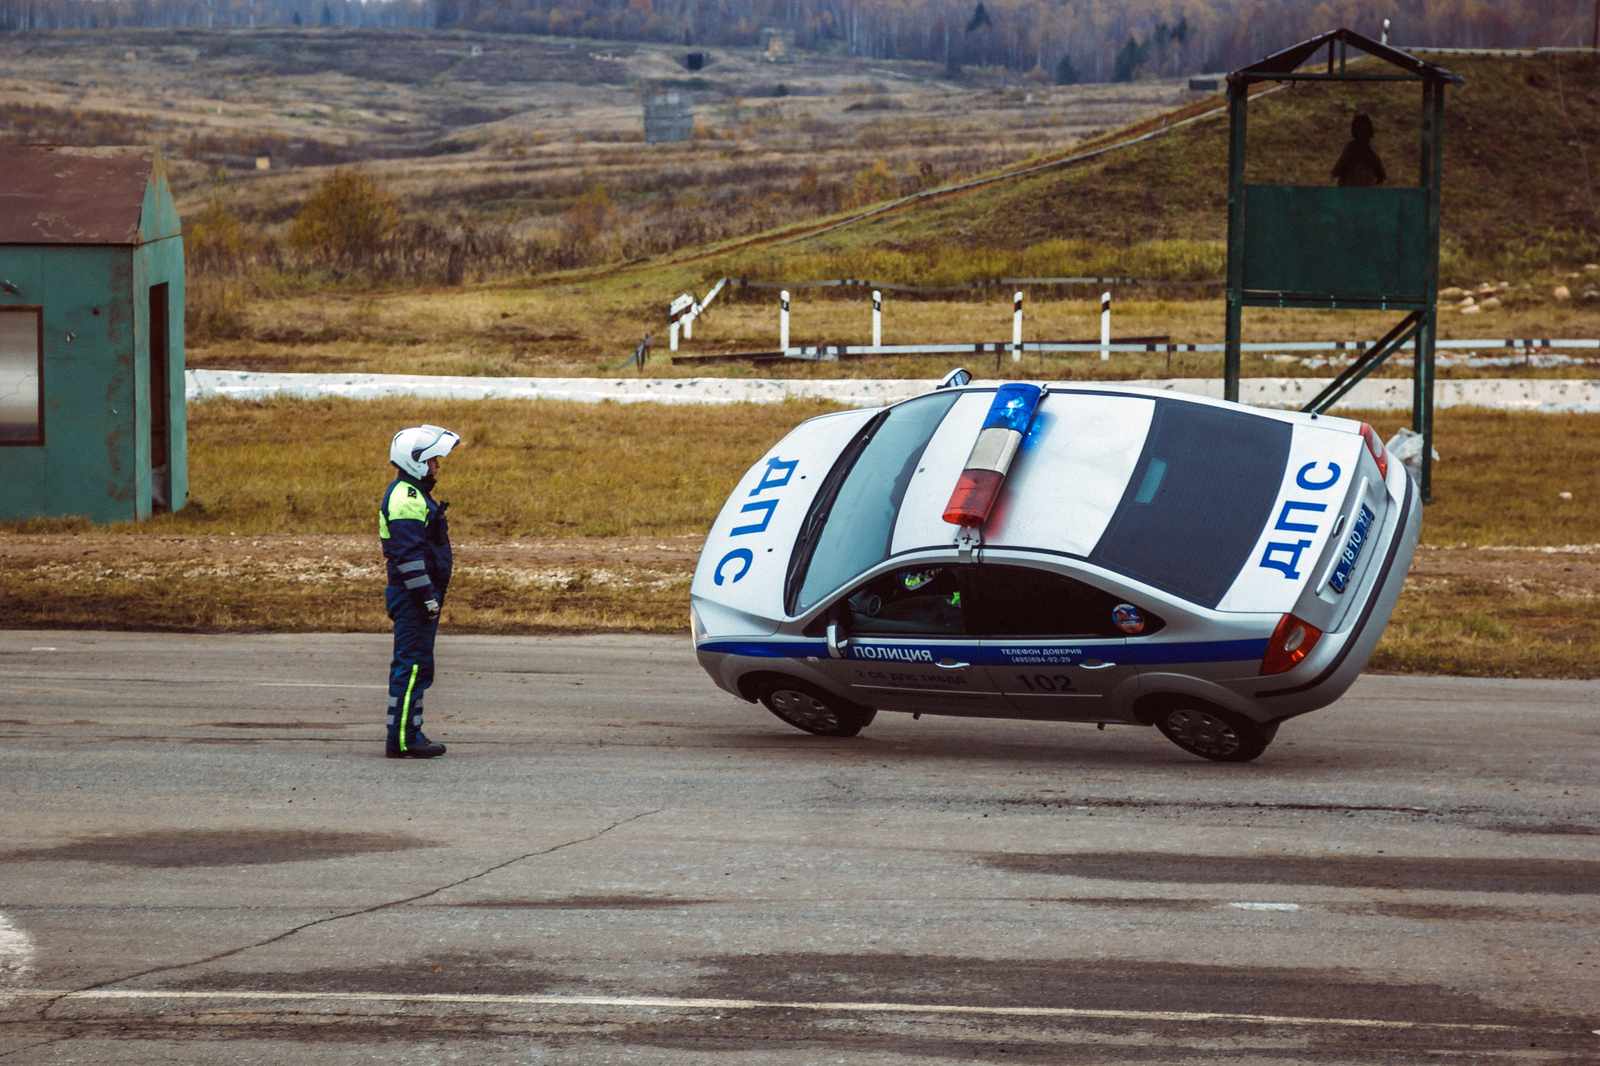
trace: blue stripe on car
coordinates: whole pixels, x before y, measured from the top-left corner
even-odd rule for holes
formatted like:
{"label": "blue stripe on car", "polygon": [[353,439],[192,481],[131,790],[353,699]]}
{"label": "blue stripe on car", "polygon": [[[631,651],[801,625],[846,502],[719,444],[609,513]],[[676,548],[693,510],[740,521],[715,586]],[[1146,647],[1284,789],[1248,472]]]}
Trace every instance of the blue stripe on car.
{"label": "blue stripe on car", "polygon": [[1125,660],[1138,665],[1156,665],[1180,663],[1224,662],[1258,660],[1264,657],[1269,641],[1265,638],[1219,641],[1155,643],[1143,644],[1129,643],[1124,652]]}

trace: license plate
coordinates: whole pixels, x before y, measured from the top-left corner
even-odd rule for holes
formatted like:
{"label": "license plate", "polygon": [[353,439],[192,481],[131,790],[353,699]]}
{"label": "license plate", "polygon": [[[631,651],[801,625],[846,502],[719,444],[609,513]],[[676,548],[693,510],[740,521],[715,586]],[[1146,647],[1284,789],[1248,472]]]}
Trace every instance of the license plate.
{"label": "license plate", "polygon": [[1363,503],[1356,521],[1329,582],[1334,591],[1342,594],[1345,590],[1351,573],[1368,539],[1375,513]]}

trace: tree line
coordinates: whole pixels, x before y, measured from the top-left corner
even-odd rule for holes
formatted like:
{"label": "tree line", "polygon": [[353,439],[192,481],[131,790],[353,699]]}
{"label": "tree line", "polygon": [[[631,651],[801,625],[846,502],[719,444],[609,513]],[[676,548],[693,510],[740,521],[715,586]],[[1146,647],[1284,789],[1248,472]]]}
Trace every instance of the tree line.
{"label": "tree line", "polygon": [[763,46],[774,33],[791,46],[867,58],[936,61],[954,74],[964,67],[997,67],[1021,73],[1037,71],[1060,83],[1097,82],[1230,70],[1320,32],[1343,25],[1378,39],[1388,18],[1391,42],[1401,47],[1514,47],[1588,44],[1592,0],[978,0],[745,0],[90,0],[0,0],[0,30],[18,31],[134,27],[347,26],[448,29],[674,43],[689,46]]}

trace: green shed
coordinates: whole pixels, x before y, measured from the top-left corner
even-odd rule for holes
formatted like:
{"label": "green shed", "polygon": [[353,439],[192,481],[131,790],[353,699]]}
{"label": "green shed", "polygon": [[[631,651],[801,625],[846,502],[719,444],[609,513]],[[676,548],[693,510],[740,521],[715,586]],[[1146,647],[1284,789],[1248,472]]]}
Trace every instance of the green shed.
{"label": "green shed", "polygon": [[81,515],[100,523],[141,519],[185,505],[188,490],[184,376],[184,264],[181,231],[162,158],[154,147],[76,147],[0,145],[0,519]]}

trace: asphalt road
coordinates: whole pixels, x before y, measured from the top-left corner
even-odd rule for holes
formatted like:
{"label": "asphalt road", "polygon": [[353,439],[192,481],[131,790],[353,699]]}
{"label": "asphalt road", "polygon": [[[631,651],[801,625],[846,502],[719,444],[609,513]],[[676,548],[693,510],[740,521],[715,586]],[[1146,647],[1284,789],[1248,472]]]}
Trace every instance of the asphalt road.
{"label": "asphalt road", "polygon": [[9,1062],[801,1063],[1110,1062],[1596,1062],[1600,1053],[1600,823],[1596,806],[1600,684],[1367,677],[1339,705],[1287,724],[1259,762],[1234,767],[1194,760],[1148,729],[883,716],[858,739],[815,739],[710,686],[681,638],[444,638],[426,728],[452,750],[434,763],[382,758],[386,641],[370,636],[223,636],[0,632],[0,1061]]}

